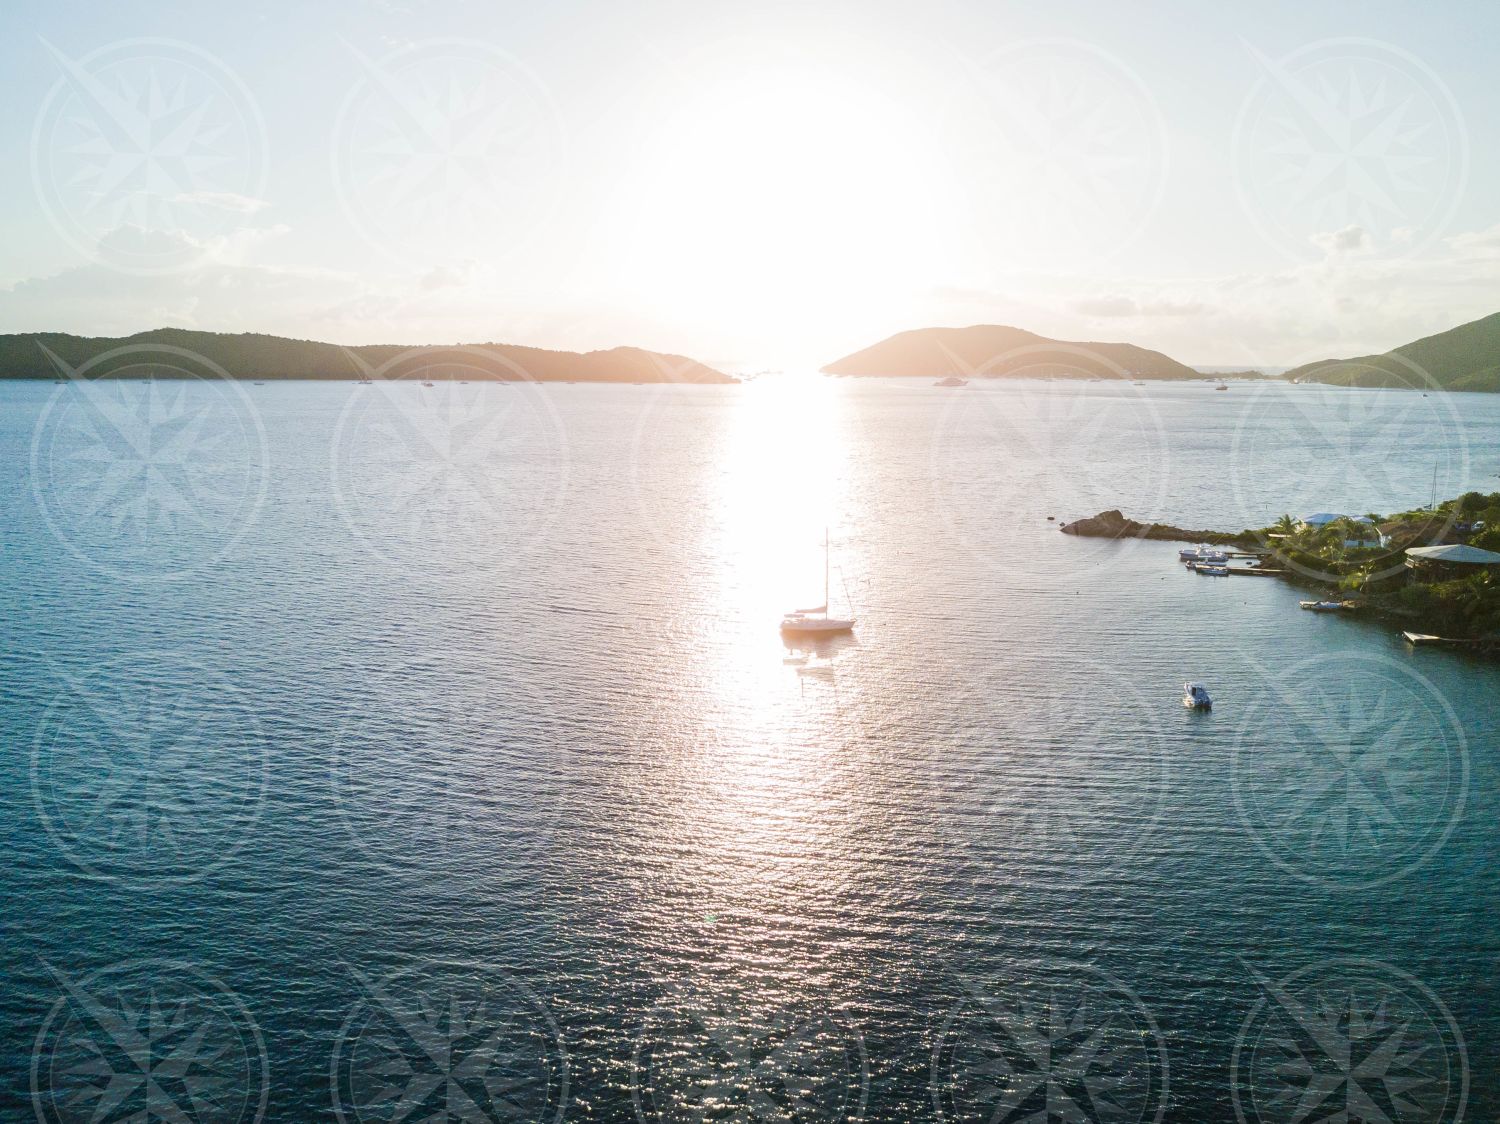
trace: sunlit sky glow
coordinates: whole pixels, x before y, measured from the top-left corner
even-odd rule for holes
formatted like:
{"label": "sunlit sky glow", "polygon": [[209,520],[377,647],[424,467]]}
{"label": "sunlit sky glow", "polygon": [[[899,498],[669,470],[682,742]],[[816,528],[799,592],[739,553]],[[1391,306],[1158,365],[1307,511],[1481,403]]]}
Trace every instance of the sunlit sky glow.
{"label": "sunlit sky glow", "polygon": [[631,342],[735,369],[821,364],[897,330],[930,324],[1009,323],[1068,338],[1133,340],[1189,362],[1278,365],[1387,347],[1500,309],[1500,171],[1483,135],[1500,99],[1489,55],[1500,20],[1492,5],[1383,3],[1259,4],[1063,2],[573,3],[353,2],[212,5],[135,0],[106,4],[27,0],[0,12],[1,138],[12,174],[0,181],[0,330],[120,334],[160,325],[269,332],[349,342],[504,341],[583,349]]}

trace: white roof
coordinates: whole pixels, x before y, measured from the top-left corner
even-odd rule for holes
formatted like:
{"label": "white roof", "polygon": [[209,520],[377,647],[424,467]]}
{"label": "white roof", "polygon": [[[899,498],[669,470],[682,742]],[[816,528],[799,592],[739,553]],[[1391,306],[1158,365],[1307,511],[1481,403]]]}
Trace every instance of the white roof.
{"label": "white roof", "polygon": [[1500,565],[1500,554],[1472,546],[1459,544],[1445,545],[1409,548],[1405,552],[1408,556],[1423,560],[1457,563]]}
{"label": "white roof", "polygon": [[1354,522],[1368,524],[1373,524],[1373,520],[1365,516],[1353,517],[1339,513],[1319,512],[1304,517],[1301,521],[1305,525],[1322,526],[1343,519],[1350,519]]}

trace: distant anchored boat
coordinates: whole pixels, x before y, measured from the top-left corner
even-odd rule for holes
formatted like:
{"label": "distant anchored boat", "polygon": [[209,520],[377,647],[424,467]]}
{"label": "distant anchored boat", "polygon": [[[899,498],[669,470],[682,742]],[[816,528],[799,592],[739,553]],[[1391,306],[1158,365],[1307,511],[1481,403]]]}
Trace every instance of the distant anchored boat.
{"label": "distant anchored boat", "polygon": [[933,386],[946,387],[961,387],[967,385],[967,380],[954,376],[948,376],[934,382]]}

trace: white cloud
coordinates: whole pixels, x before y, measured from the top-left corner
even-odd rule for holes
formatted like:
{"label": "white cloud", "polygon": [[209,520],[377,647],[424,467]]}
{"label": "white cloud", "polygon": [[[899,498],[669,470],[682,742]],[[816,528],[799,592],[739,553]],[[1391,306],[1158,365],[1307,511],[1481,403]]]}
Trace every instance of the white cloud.
{"label": "white cloud", "polygon": [[1368,233],[1362,228],[1356,225],[1350,225],[1337,231],[1316,233],[1310,236],[1310,241],[1329,255],[1345,255],[1370,252],[1373,248],[1373,243]]}
{"label": "white cloud", "polygon": [[421,277],[420,284],[423,289],[430,290],[466,286],[489,276],[490,271],[472,258],[459,262],[436,266]]}
{"label": "white cloud", "polygon": [[271,205],[265,200],[231,192],[196,191],[188,193],[182,193],[172,197],[169,202],[205,207],[241,214],[254,214]]}
{"label": "white cloud", "polygon": [[1461,233],[1446,240],[1447,244],[1461,257],[1469,259],[1500,256],[1500,223],[1479,231]]}

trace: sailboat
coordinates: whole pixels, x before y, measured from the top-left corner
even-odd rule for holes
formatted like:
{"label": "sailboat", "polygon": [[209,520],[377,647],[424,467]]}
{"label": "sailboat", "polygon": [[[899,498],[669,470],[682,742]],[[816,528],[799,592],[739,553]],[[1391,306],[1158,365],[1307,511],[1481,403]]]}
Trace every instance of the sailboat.
{"label": "sailboat", "polygon": [[825,595],[823,605],[811,608],[794,610],[783,617],[780,627],[782,634],[809,635],[827,635],[851,632],[856,622],[853,618],[833,618],[828,615],[830,566],[829,561],[829,541],[827,528],[825,526]]}

